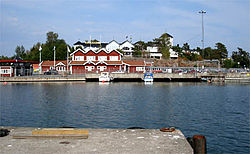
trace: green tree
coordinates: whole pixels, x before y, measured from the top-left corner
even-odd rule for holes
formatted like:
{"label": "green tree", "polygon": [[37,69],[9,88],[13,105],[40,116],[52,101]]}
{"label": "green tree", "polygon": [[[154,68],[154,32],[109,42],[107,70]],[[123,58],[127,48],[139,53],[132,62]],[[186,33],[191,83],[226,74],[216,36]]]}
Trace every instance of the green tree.
{"label": "green tree", "polygon": [[233,60],[231,59],[225,59],[223,62],[223,67],[229,69],[227,68],[231,68],[235,65]]}
{"label": "green tree", "polygon": [[24,60],[37,61],[41,60],[40,59],[40,54],[39,49],[41,45],[42,44],[38,42],[37,44],[33,45],[33,46],[30,50],[26,52],[26,56]]}
{"label": "green tree", "polygon": [[240,67],[244,68],[245,67],[249,68],[250,64],[250,57],[249,52],[245,51],[241,48],[238,48],[238,51],[233,51],[232,56],[232,58],[235,63],[235,67]]}
{"label": "green tree", "polygon": [[219,59],[224,59],[228,57],[228,53],[227,49],[225,45],[219,42],[217,43],[216,43],[215,47],[217,48],[215,49],[217,54],[219,54]]}
{"label": "green tree", "polygon": [[163,33],[159,38],[155,38],[154,40],[154,44],[158,47],[159,51],[162,53],[162,57],[166,59],[168,59],[170,56],[170,51],[169,51],[171,47],[170,38],[169,39],[169,34],[165,33]]}
{"label": "green tree", "polygon": [[56,42],[58,38],[58,34],[53,32],[49,32],[45,35],[47,35],[47,39],[46,43],[49,43],[47,44],[52,43],[52,45],[55,41]]}

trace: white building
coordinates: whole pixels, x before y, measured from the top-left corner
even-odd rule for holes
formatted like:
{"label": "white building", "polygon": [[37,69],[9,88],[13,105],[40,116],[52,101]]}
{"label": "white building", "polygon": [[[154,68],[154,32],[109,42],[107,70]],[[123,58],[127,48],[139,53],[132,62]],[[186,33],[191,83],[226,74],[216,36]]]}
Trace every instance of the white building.
{"label": "white building", "polygon": [[158,47],[149,47],[148,45],[147,49],[147,53],[148,51],[149,53],[150,58],[154,58],[161,59],[162,55],[162,54],[159,50],[158,52]]}
{"label": "white building", "polygon": [[106,48],[106,50],[110,52],[110,51],[119,49],[123,51],[124,52],[124,56],[132,56],[133,51],[134,52],[133,48],[134,50],[134,45],[130,42],[127,40],[122,43],[118,43],[117,41],[113,40],[112,41],[108,43],[94,42],[86,42],[82,43],[79,41],[74,44],[74,49],[76,50],[77,47],[80,47],[85,50],[91,50],[95,51],[100,49],[101,48]]}
{"label": "white building", "polygon": [[[147,53],[148,51],[151,58],[156,58],[161,59],[162,55],[163,54],[159,51],[158,47],[152,47],[148,46],[147,49]],[[178,57],[178,53],[172,50],[174,49],[170,48],[169,53],[170,51],[170,58],[173,59],[177,59]],[[172,36],[168,34],[169,42],[169,46],[172,47],[173,45],[173,36]]]}
{"label": "white building", "polygon": [[130,42],[127,40],[125,41],[122,43],[121,42],[120,49],[124,52],[124,56],[132,56],[132,54],[134,51],[134,45]]}

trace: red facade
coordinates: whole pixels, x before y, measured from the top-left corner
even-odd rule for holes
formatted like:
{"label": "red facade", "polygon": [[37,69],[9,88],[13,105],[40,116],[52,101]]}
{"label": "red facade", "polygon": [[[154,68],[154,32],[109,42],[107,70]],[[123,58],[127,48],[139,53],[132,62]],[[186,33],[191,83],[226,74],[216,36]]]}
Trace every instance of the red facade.
{"label": "red facade", "polygon": [[106,72],[110,72],[123,71],[129,73],[142,73],[146,70],[145,69],[146,64],[142,61],[122,61],[121,58],[123,56],[119,51],[115,50],[109,52],[104,49],[101,49],[97,51],[93,51],[91,50],[87,51],[79,49],[78,49],[71,54],[72,58],[72,60],[69,65],[70,67],[70,72],[73,74],[94,73]]}

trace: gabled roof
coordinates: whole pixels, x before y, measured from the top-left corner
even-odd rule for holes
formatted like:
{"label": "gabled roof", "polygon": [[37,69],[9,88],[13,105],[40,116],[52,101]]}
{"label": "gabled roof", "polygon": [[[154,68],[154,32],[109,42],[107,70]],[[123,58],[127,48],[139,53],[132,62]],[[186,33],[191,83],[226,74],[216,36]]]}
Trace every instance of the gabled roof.
{"label": "gabled roof", "polygon": [[[54,61],[44,61],[40,64],[43,66],[54,66]],[[55,61],[55,65],[57,65],[61,63],[65,65],[67,65],[67,61]]]}
{"label": "gabled roof", "polygon": [[84,54],[85,54],[91,51],[97,54],[98,53],[102,51],[107,52],[105,53],[109,54],[114,51],[118,53],[122,56],[124,55],[117,50],[111,50],[110,52],[105,49],[107,48],[102,48],[98,50],[86,49],[84,50],[79,48],[77,49],[72,53],[69,55],[72,56],[77,52],[80,51]]}
{"label": "gabled roof", "polygon": [[116,40],[112,40],[107,44],[111,44],[109,43],[114,42],[118,44],[119,45],[120,45]]}
{"label": "gabled roof", "polygon": [[72,53],[69,55],[71,56],[75,54],[76,52],[81,51],[82,53],[86,53],[84,52],[86,51],[79,48],[77,49]]}
{"label": "gabled roof", "polygon": [[81,45],[83,44],[79,41],[78,40],[75,44],[74,42],[74,45]]}

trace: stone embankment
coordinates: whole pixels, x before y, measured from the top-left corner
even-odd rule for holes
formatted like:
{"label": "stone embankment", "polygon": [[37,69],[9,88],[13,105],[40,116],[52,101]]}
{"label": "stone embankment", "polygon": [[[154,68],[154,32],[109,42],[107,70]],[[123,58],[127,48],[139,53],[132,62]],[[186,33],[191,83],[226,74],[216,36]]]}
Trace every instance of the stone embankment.
{"label": "stone embankment", "polygon": [[[205,78],[214,82],[222,82],[226,81],[241,82],[250,82],[250,73],[154,73],[154,81],[200,81]],[[54,75],[48,76],[50,75],[32,76],[28,76],[8,77],[2,77],[0,78],[0,82],[57,82],[78,81],[84,81],[97,80],[97,82],[100,75],[101,74],[93,73],[87,73],[83,75],[74,75],[62,76],[58,75],[52,76]],[[129,81],[143,81],[144,74],[142,73],[111,73],[111,77],[116,81],[121,81],[129,79]]]}

